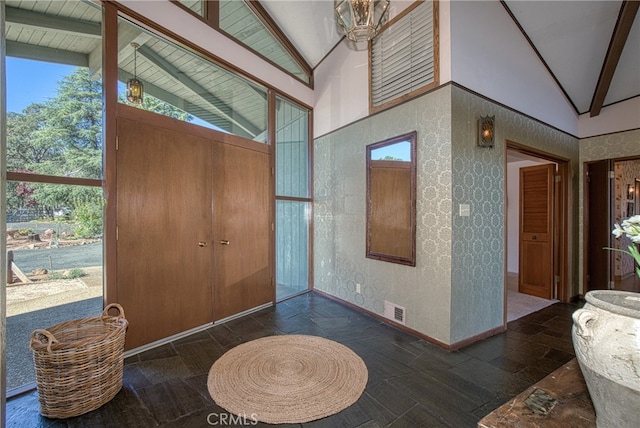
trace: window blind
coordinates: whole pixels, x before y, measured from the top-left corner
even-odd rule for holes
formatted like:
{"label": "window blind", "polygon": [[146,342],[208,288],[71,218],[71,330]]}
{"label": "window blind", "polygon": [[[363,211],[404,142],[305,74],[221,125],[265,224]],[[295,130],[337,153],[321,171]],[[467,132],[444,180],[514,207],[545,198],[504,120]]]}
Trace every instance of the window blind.
{"label": "window blind", "polygon": [[404,16],[392,23],[371,42],[371,101],[372,107],[378,107],[411,93],[435,81],[434,29],[433,8],[433,1],[424,1]]}

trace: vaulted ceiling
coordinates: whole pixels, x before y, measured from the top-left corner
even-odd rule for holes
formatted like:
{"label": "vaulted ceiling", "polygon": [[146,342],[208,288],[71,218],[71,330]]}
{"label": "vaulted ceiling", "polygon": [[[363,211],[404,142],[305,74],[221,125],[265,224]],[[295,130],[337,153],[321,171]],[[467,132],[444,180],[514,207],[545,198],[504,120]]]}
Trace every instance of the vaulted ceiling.
{"label": "vaulted ceiling", "polygon": [[[589,113],[597,116],[601,107],[640,96],[640,15],[638,11],[639,1],[605,0],[567,1],[503,0],[504,16],[517,26],[545,65],[578,114]],[[83,8],[61,2],[7,0],[7,54],[12,55],[99,68],[100,35],[99,12],[94,10],[91,15],[77,15]],[[311,67],[315,67],[343,38],[336,24],[334,13],[334,0],[258,0],[264,9]],[[253,48],[271,50],[278,43],[259,36]],[[391,13],[412,4],[412,0],[391,0]],[[246,18],[247,13],[234,14],[229,17],[238,15],[237,22]],[[243,25],[243,32],[259,34]],[[124,74],[134,72],[125,65],[122,70]],[[227,25],[233,28],[235,20]]]}
{"label": "vaulted ceiling", "polygon": [[[539,1],[505,0],[501,2],[507,13],[529,41],[578,114],[590,112],[595,116],[602,107],[631,98],[640,96],[640,16],[637,12],[639,1],[602,0],[576,1]],[[332,0],[260,0],[264,7],[312,67],[316,66],[322,59],[341,39],[335,23]],[[393,9],[394,0],[390,0]]]}

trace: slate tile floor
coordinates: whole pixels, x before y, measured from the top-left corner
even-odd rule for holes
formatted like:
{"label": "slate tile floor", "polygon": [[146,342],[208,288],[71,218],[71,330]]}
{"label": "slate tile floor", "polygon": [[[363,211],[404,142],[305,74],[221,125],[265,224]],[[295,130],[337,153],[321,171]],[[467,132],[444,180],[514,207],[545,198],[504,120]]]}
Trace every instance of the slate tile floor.
{"label": "slate tile floor", "polygon": [[7,404],[7,427],[192,427],[225,426],[222,415],[227,413],[212,401],[206,388],[207,374],[211,364],[226,351],[238,344],[267,335],[294,333],[317,335],[343,343],[360,355],[368,366],[369,379],[365,392],[356,404],[336,415],[306,424],[304,428],[329,427],[474,427],[481,418],[574,357],[570,333],[572,313],[578,305],[558,303],[509,324],[507,331],[458,351],[450,353],[317,294],[309,293],[280,303],[276,306],[201,332],[126,359],[122,391],[102,408],[88,414],[62,421],[40,417],[36,391],[9,400]]}

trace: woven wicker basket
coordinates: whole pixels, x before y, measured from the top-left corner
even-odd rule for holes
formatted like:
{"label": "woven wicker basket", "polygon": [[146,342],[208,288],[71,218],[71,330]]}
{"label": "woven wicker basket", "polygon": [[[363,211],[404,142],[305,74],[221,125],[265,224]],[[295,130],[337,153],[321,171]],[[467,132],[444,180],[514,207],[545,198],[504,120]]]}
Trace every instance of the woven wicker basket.
{"label": "woven wicker basket", "polygon": [[[47,330],[36,330],[31,334],[30,348],[33,352],[41,415],[51,418],[67,418],[83,414],[98,408],[113,398],[122,387],[123,367],[123,356],[126,330],[128,323],[124,316],[124,309],[119,304],[111,304],[105,308],[100,317],[86,318],[64,322],[51,327]],[[119,311],[118,316],[110,316],[108,311],[113,308]]]}

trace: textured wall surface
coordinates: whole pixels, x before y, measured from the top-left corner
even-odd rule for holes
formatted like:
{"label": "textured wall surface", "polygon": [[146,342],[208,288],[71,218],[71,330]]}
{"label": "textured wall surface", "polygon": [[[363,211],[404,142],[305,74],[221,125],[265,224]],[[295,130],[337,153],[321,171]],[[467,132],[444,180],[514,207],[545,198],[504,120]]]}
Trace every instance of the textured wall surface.
{"label": "textured wall surface", "polygon": [[[314,210],[314,284],[316,288],[379,314],[383,314],[385,300],[406,307],[406,326],[446,343],[452,344],[502,325],[504,304],[505,223],[504,212],[506,139],[567,159],[573,172],[577,169],[578,149],[577,139],[566,134],[490,102],[456,86],[448,85],[434,92],[348,126],[314,141],[315,205]],[[366,174],[365,155],[366,145],[414,130],[418,130],[417,264],[415,268],[367,259],[365,255]],[[476,146],[476,119],[487,114],[496,116],[496,148],[482,149]],[[471,217],[458,217],[459,204],[471,204]],[[356,284],[362,284],[362,295],[355,292]],[[571,189],[578,189],[575,174]],[[576,239],[578,230],[571,230],[571,238]]]}
{"label": "textured wall surface", "polygon": [[[314,287],[381,315],[386,300],[406,308],[406,326],[449,344],[451,264],[451,134],[450,99],[451,85],[430,94],[350,125],[314,141]],[[366,145],[417,130],[417,195],[416,268],[365,258],[366,196]],[[362,294],[355,293],[356,283],[361,284]]]}
{"label": "textured wall surface", "polygon": [[[452,89],[452,167],[453,211],[451,309],[451,343],[474,336],[503,324],[505,249],[505,161],[507,140],[569,160],[572,172],[576,170],[578,157],[578,143],[577,139],[498,105],[454,85]],[[491,149],[477,147],[477,119],[487,115],[495,115],[496,145]],[[462,217],[458,214],[460,204],[471,204],[471,217]],[[577,190],[577,182],[574,178],[572,188]]]}
{"label": "textured wall surface", "polygon": [[580,163],[606,159],[612,159],[636,156],[640,156],[640,129],[580,139]]}
{"label": "textured wall surface", "polygon": [[[580,166],[587,162],[608,159],[615,159],[629,157],[640,157],[640,129],[591,137],[580,140]],[[579,247],[579,274],[578,278],[580,287],[580,292],[583,293],[583,260],[584,256],[583,247],[584,243],[583,239],[584,221],[584,182],[580,178],[579,185],[579,228],[580,232]],[[582,176],[582,168],[579,175]]]}

